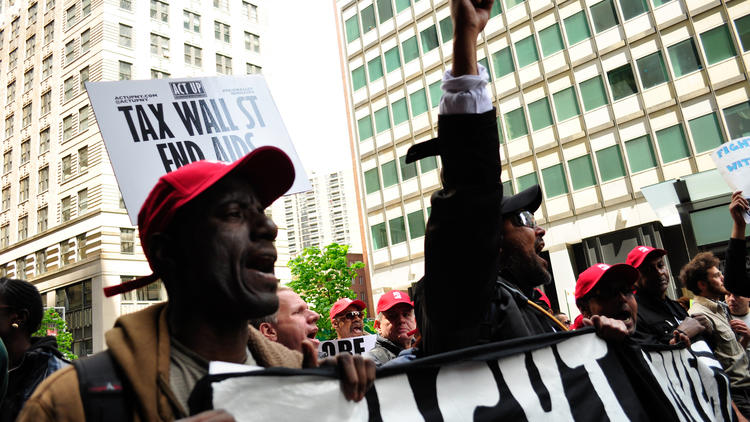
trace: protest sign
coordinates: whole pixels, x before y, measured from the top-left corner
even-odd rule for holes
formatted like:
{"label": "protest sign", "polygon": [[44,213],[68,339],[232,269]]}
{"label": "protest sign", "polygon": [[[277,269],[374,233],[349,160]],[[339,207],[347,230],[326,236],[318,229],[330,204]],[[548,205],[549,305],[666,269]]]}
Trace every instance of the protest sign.
{"label": "protest sign", "polygon": [[733,420],[728,379],[704,342],[695,343],[692,350],[671,346],[639,347],[631,343],[605,343],[591,328],[569,332],[548,334],[469,348],[378,369],[374,386],[360,403],[347,402],[341,393],[338,379],[332,379],[333,369],[319,368],[308,370],[273,368],[251,373],[210,375],[199,382],[189,400],[191,413],[213,408],[222,408],[232,414],[238,422],[261,420],[305,420],[314,414],[317,421],[392,421],[411,420],[444,421],[472,420],[479,421],[512,420],[586,421],[619,420],[697,421]]}
{"label": "protest sign", "polygon": [[[733,191],[742,190],[745,197],[750,198],[750,136],[725,143],[718,147],[712,154],[712,158],[722,176],[726,182]],[[745,221],[750,225],[750,209],[744,213]]]}
{"label": "protest sign", "polygon": [[310,184],[263,77],[258,74],[240,77],[208,77],[106,82],[86,82],[86,88],[129,215],[133,224],[137,223],[137,214],[147,195],[160,176],[191,162],[203,159],[216,161],[233,162],[260,146],[272,145],[286,151],[294,164],[296,175],[294,184],[288,194],[311,189]]}
{"label": "protest sign", "polygon": [[348,352],[354,354],[362,354],[372,349],[375,345],[377,337],[376,335],[367,335],[363,336],[330,340],[321,342],[318,347],[318,350],[321,355],[325,357],[335,355],[342,352]]}

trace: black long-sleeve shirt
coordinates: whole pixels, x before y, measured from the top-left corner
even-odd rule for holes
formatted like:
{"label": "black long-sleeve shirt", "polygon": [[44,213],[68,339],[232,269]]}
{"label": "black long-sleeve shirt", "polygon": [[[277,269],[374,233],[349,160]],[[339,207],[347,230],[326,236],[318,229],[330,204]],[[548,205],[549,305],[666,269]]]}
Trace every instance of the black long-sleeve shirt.
{"label": "black long-sleeve shirt", "polygon": [[750,297],[750,274],[746,266],[747,249],[745,240],[730,238],[726,255],[724,277],[724,285],[726,289],[735,294],[746,297]]}

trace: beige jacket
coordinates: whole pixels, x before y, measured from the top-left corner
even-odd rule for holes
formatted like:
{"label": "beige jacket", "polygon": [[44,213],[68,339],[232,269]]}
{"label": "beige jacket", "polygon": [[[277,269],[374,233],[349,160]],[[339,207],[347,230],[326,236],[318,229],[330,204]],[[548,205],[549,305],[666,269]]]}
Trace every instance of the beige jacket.
{"label": "beige jacket", "polygon": [[[122,368],[133,389],[137,405],[134,409],[133,421],[170,421],[184,416],[176,398],[169,386],[170,346],[166,317],[166,303],[161,303],[138,312],[120,317],[113,328],[106,333],[105,339],[114,359]],[[27,402],[18,419],[23,422],[61,421],[85,421],[83,406],[79,392],[77,373],[72,366],[55,373],[42,383]],[[266,367],[277,366],[300,368],[302,363],[302,355],[267,339],[251,326],[248,345],[258,365]]]}

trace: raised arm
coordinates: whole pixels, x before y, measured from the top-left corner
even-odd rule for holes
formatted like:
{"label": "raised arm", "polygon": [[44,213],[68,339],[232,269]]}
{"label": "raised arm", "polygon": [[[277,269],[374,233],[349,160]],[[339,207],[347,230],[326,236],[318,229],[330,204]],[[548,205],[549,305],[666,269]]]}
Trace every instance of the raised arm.
{"label": "raised arm", "polygon": [[489,20],[490,12],[493,4],[493,0],[454,0],[451,4],[451,11],[454,27],[453,61],[452,72],[454,77],[465,75],[478,75],[476,56],[476,45],[479,33],[483,30]]}
{"label": "raised arm", "polygon": [[730,214],[733,220],[733,226],[731,236],[727,250],[725,266],[725,278],[724,283],[727,290],[741,296],[750,297],[750,278],[745,265],[747,253],[745,242],[745,235],[746,225],[743,214],[748,211],[748,202],[743,196],[741,190],[733,193],[731,202],[729,208]]}

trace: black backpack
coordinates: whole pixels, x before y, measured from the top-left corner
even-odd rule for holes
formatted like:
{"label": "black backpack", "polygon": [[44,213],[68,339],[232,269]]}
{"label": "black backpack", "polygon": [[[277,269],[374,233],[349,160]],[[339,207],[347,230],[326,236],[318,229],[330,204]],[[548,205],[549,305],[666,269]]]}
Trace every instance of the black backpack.
{"label": "black backpack", "polygon": [[132,411],[132,390],[126,382],[121,369],[114,361],[109,351],[105,351],[72,362],[77,372],[79,383],[80,394],[83,405],[86,422],[125,422],[131,420]]}

